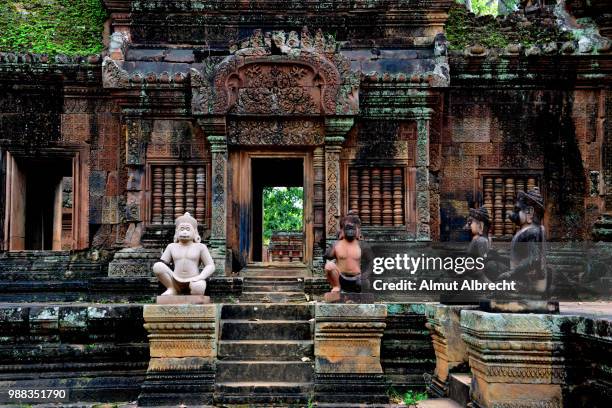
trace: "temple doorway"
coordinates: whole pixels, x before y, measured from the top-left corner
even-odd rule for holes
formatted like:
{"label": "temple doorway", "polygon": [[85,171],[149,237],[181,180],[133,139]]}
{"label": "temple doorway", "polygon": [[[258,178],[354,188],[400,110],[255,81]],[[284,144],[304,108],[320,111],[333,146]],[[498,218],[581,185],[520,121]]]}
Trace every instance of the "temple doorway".
{"label": "temple doorway", "polygon": [[11,231],[11,250],[54,250],[71,249],[72,213],[72,162],[68,160],[23,159],[16,161],[11,171],[13,198],[10,213],[13,227]]}
{"label": "temple doorway", "polygon": [[303,192],[304,176],[304,166],[303,159],[297,158],[254,158],[252,162],[253,208],[253,243],[252,262],[302,262],[304,234],[303,228],[304,202]]}
{"label": "temple doorway", "polygon": [[84,181],[83,167],[81,161],[86,159],[79,153],[58,155],[41,154],[37,157],[14,156],[9,152],[4,153],[5,166],[5,195],[3,225],[3,249],[12,251],[33,250],[56,251],[78,249],[87,244],[87,230],[81,224],[88,211],[87,203],[82,200],[83,192],[88,192],[88,183]]}
{"label": "temple doorway", "polygon": [[[230,153],[231,170],[230,200],[232,204],[228,222],[230,226],[228,231],[229,243],[233,256],[232,270],[238,271],[248,266],[281,266],[304,267],[308,266],[312,258],[313,227],[312,206],[312,152],[249,151],[243,150]],[[279,217],[292,217],[294,222],[278,222]],[[279,201],[285,206],[290,200],[293,207],[278,208]],[[280,214],[270,214],[280,210]]]}

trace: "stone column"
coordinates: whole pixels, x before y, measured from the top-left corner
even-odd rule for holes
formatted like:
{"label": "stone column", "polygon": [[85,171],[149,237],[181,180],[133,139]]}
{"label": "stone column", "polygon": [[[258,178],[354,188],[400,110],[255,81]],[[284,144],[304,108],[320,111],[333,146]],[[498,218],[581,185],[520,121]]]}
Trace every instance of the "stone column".
{"label": "stone column", "polygon": [[416,120],[417,126],[416,165],[416,201],[417,213],[416,238],[420,241],[430,241],[430,210],[429,187],[429,127],[430,109],[423,108],[419,112]]}
{"label": "stone column", "polygon": [[380,360],[381,339],[384,331],[387,311],[385,304],[333,304],[317,303],[315,310],[315,401],[323,403],[388,403],[386,379],[383,372]]}
{"label": "stone column", "polygon": [[226,238],[227,200],[227,163],[228,159],[227,146],[227,140],[225,132],[225,118],[210,118],[200,120],[200,124],[204,129],[211,147],[212,161],[212,209],[211,232],[210,245],[211,243],[211,254],[214,260],[216,268],[215,275],[225,275],[226,269],[230,266],[227,261]]}
{"label": "stone column", "polygon": [[545,314],[490,313],[474,310],[462,310],[461,315],[461,326],[464,333],[463,338],[467,345],[470,366],[472,373],[471,397],[474,408],[505,407],[519,407],[530,408],[542,407],[559,408],[566,405],[564,389],[571,381],[567,372],[575,372],[578,359],[584,358],[578,353],[572,352],[567,348],[576,340],[572,337],[580,318],[576,316]]}
{"label": "stone column", "polygon": [[335,241],[338,231],[338,222],[337,218],[340,214],[341,210],[341,191],[340,168],[340,154],[346,133],[350,130],[354,122],[353,118],[340,117],[338,118],[327,118],[325,124],[326,128],[325,147],[325,209],[325,231],[327,244],[330,245]]}
{"label": "stone column", "polygon": [[217,310],[213,303],[203,305],[145,305],[143,313],[145,322],[144,326],[149,333],[150,360],[145,381],[142,386],[138,402],[138,406],[189,405],[199,405],[212,404],[215,373]]}
{"label": "stone column", "polygon": [[436,366],[432,380],[429,389],[430,393],[439,397],[444,397],[448,395],[449,374],[452,372],[469,372],[467,349],[467,345],[463,342],[460,322],[461,310],[469,310],[478,309],[478,305],[448,305],[432,304],[426,306],[425,311],[427,319],[426,326],[429,330],[433,341],[433,345],[436,357]]}

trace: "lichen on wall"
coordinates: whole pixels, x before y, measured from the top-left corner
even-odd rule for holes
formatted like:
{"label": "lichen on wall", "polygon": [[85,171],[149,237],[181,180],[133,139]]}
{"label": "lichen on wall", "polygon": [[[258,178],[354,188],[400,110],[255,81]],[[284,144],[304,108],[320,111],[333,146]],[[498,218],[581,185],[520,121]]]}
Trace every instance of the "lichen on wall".
{"label": "lichen on wall", "polygon": [[100,0],[3,0],[0,4],[0,51],[6,52],[11,51],[41,53],[52,55],[58,54],[75,55],[87,55],[99,53],[103,50],[103,26],[107,18],[107,14]]}

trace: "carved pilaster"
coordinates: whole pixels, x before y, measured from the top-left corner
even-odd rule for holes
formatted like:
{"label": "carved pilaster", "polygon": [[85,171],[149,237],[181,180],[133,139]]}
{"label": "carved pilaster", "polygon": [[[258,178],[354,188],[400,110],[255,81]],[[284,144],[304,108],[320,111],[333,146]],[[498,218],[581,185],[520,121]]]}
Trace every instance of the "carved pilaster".
{"label": "carved pilaster", "polygon": [[216,340],[216,305],[144,305],[145,327],[149,333],[150,360],[146,379],[141,388],[141,393],[138,399],[138,406],[157,406],[181,404],[196,405],[212,404],[215,374]]}
{"label": "carved pilaster", "polygon": [[338,118],[327,118],[325,123],[326,127],[325,148],[325,172],[326,194],[325,207],[326,221],[325,230],[327,243],[330,243],[337,238],[338,226],[337,218],[340,214],[341,205],[340,162],[340,154],[344,137],[352,127],[354,122],[353,118],[340,117]]}
{"label": "carved pilaster", "polygon": [[417,216],[417,240],[421,240],[426,241],[430,240],[430,210],[429,187],[429,115],[422,114],[416,119],[417,125],[416,162],[416,194]]}
{"label": "carved pilaster", "polygon": [[323,266],[323,255],[325,244],[325,220],[326,222],[325,211],[325,155],[323,147],[316,147],[313,152],[314,192],[313,196],[314,230],[313,266],[315,268]]}
{"label": "carved pilaster", "polygon": [[385,319],[387,314],[386,305],[380,304],[316,304],[315,339],[315,398],[316,402],[349,403],[388,403],[387,385],[380,360],[381,339],[386,326]]}
{"label": "carved pilaster", "polygon": [[216,274],[224,274],[226,269],[229,265],[227,261],[226,250],[226,227],[227,205],[227,162],[228,158],[227,147],[227,140],[225,130],[225,118],[207,118],[199,121],[205,132],[211,147],[212,163],[212,206],[211,237],[210,241],[212,249],[212,254],[216,267]]}

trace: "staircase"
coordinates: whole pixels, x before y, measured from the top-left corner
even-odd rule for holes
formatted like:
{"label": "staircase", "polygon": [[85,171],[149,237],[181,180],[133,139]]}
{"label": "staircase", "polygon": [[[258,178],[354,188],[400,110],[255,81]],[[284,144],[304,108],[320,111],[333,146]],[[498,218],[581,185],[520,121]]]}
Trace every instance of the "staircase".
{"label": "staircase", "polygon": [[215,386],[215,403],[223,406],[238,404],[269,406],[276,404],[304,406],[308,404],[312,390],[314,350],[313,337],[314,313],[313,306],[308,304],[251,304],[226,304],[221,307],[220,335]]}
{"label": "staircase", "polygon": [[307,301],[304,291],[304,279],[307,275],[306,269],[302,267],[289,266],[281,267],[269,267],[250,267],[244,272],[243,291],[239,301],[243,302],[266,303],[298,303]]}

